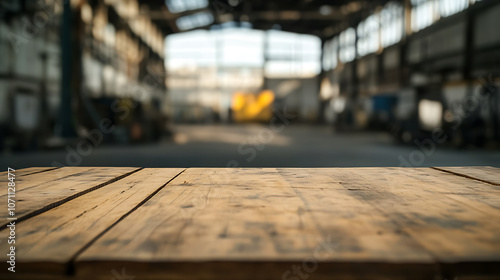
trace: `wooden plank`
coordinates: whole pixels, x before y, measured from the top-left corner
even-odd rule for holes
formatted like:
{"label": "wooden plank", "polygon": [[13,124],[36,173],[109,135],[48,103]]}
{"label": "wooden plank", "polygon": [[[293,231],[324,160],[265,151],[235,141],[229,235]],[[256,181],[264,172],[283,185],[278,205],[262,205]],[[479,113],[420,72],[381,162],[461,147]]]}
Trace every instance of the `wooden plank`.
{"label": "wooden plank", "polygon": [[480,273],[500,275],[500,227],[498,223],[500,207],[499,193],[491,185],[444,173],[431,169],[390,168],[383,169],[377,168],[359,168],[357,169],[331,169],[312,172],[328,172],[332,178],[338,180],[346,188],[352,190],[351,194],[360,200],[370,204],[387,214],[389,218],[399,225],[403,233],[409,235],[430,252],[440,263],[445,264],[446,270],[453,275]]}
{"label": "wooden plank", "polygon": [[[56,167],[31,167],[29,168],[19,169],[12,172],[11,173],[15,174],[16,180],[20,178],[21,177],[23,177],[31,175],[56,169]],[[0,182],[7,182],[8,180],[7,176],[9,172],[5,171],[4,172],[0,172]]]}
{"label": "wooden plank", "polygon": [[[133,204],[133,194],[121,183],[137,173],[115,183],[82,196],[19,224],[18,229],[29,246],[23,254],[34,261],[21,262],[32,271],[61,272],[68,259],[44,261],[43,253],[65,256],[64,248],[69,248],[67,255],[78,256],[75,260],[75,279],[112,279],[124,269],[136,279],[249,279],[440,279],[500,279],[500,252],[500,187],[429,168],[347,168],[343,169],[189,169],[163,188],[146,203],[124,218],[117,213]],[[110,223],[106,216],[119,220],[112,228],[89,238],[101,229],[99,222]],[[35,176],[25,182],[35,188],[46,179],[33,184]],[[55,184],[74,176],[66,174],[54,180]],[[26,279],[37,279],[47,274],[30,275]],[[108,188],[115,184],[117,193],[109,193]],[[87,249],[80,254],[73,252],[75,248]],[[125,194],[118,193],[119,188],[125,188]],[[121,201],[108,206],[115,199]]]}
{"label": "wooden plank", "polygon": [[434,167],[434,169],[439,170],[468,178],[485,182],[491,184],[495,185],[500,186],[500,168],[488,167]]}
{"label": "wooden plank", "polygon": [[[341,185],[324,176],[316,177],[304,172],[299,174],[307,179],[303,181],[272,168],[268,169],[189,169],[175,179],[150,200],[107,232],[77,258],[75,266],[77,278],[110,279],[109,270],[124,266],[129,274],[141,279],[249,279],[294,279],[294,267],[298,266],[306,269],[305,274],[314,275],[314,279],[361,279],[387,279],[387,275],[413,279],[434,276],[436,272],[431,255],[409,237],[398,232],[398,225],[387,219],[382,212],[369,204],[363,204],[351,197]],[[297,189],[304,185],[321,186],[316,190]]]}
{"label": "wooden plank", "polygon": [[[85,193],[96,189],[130,174],[138,170],[138,168],[118,168],[100,167],[96,168],[88,167],[65,167],[37,174],[31,176],[23,177],[16,181],[16,192],[15,196],[16,202],[15,218],[17,218],[18,222],[57,206],[61,204]],[[0,217],[2,224],[0,228],[4,228],[7,224],[6,219],[10,217],[6,207],[2,207],[0,211]],[[8,187],[0,188],[0,201],[7,201],[8,191]]]}
{"label": "wooden plank", "polygon": [[306,211],[310,212],[320,229],[337,242],[341,251],[341,258],[362,261],[403,262],[433,263],[432,256],[417,243],[406,235],[402,235],[397,224],[392,221],[381,211],[372,205],[361,201],[350,193],[358,189],[348,189],[340,182],[331,178],[325,170],[317,171],[309,169],[279,169],[279,173],[288,181],[294,190],[306,205]]}
{"label": "wooden plank", "polygon": [[404,173],[404,175],[418,180],[426,187],[425,190],[439,196],[442,195],[445,197],[461,203],[463,207],[466,207],[482,213],[492,219],[500,219],[500,187],[483,182],[469,179],[449,173],[444,173],[437,170],[425,168],[418,169],[398,169]]}
{"label": "wooden plank", "polygon": [[[16,242],[17,246],[16,253],[18,260],[19,274],[37,271],[39,275],[52,274],[62,275],[67,271],[70,260],[101,234],[122,218],[140,205],[166,184],[183,170],[178,168],[170,169],[143,169],[105,187],[78,197],[56,208],[50,210],[19,224],[16,228]],[[6,254],[1,254],[0,259],[2,266],[2,272],[7,271],[6,262]],[[0,245],[0,252],[7,252],[9,244],[2,241]]]}

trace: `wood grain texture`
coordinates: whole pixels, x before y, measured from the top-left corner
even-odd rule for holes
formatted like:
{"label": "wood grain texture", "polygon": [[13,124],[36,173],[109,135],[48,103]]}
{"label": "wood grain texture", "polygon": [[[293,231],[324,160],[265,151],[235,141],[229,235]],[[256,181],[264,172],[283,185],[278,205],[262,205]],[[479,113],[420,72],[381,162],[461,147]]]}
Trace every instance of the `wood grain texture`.
{"label": "wood grain texture", "polygon": [[[272,169],[188,169],[144,205],[105,234],[77,258],[76,274],[84,279],[99,271],[103,274],[117,266],[116,261],[126,263],[127,271],[141,279],[162,279],[166,278],[185,279],[248,279],[250,274],[253,279],[293,279],[292,268],[310,262],[310,275],[314,275],[314,279],[329,279],[334,276],[340,279],[384,279],[388,277],[410,279],[432,278],[437,272],[432,256],[417,243],[406,235],[400,233],[397,224],[385,217],[383,212],[371,205],[361,203],[339,184],[326,176],[312,176],[305,171],[280,171]],[[396,264],[405,262],[405,267]]]}
{"label": "wood grain texture", "polygon": [[352,188],[346,187],[343,181],[330,177],[327,168],[318,172],[311,169],[279,169],[279,173],[288,181],[296,193],[302,200],[306,206],[306,211],[311,213],[317,225],[338,247],[336,254],[328,259],[353,260],[362,261],[405,262],[428,263],[434,262],[432,256],[417,243],[406,235],[402,233],[397,223],[393,221],[382,211],[372,204],[362,201],[352,193],[362,190],[356,187]]}
{"label": "wood grain texture", "polygon": [[[128,259],[151,260],[152,258],[160,260],[184,260],[245,259],[254,259],[258,260],[262,257],[274,259],[282,255],[291,260],[314,248],[319,233],[311,220],[302,218],[303,204],[286,183],[274,170],[259,169],[243,171],[239,170],[207,169],[188,169],[159,193],[102,238],[83,255],[90,255],[94,251],[98,255],[104,253],[106,258]],[[223,182],[223,176],[230,179],[227,183]],[[108,244],[107,239],[116,240],[112,244]]]}
{"label": "wood grain texture", "polygon": [[[446,173],[431,169],[384,168],[363,168],[359,169],[332,169],[330,176],[340,181],[347,188],[353,190],[352,194],[362,201],[370,204],[385,212],[387,216],[401,227],[402,232],[410,236],[435,257],[436,261],[441,264],[447,264],[447,271],[452,275],[466,276],[473,272],[490,273],[500,277],[500,227],[498,222],[500,207],[500,194],[491,185]],[[322,173],[326,171],[315,171]]]}
{"label": "wood grain texture", "polygon": [[[52,170],[56,169],[56,167],[31,167],[29,168],[20,169],[13,171],[15,172],[9,172],[15,174],[16,178],[35,174]],[[0,172],[0,182],[6,182],[8,173],[7,171],[3,171],[5,172]]]}
{"label": "wood grain texture", "polygon": [[[16,207],[15,216],[19,221],[40,213],[59,205],[65,202],[120,178],[138,170],[138,168],[116,168],[100,167],[96,168],[88,167],[65,167],[37,174],[31,176],[23,177],[16,181]],[[5,218],[9,217],[6,207],[1,207],[0,212],[1,226],[0,230],[4,229],[7,223]],[[7,201],[8,187],[0,188],[0,200]]]}
{"label": "wood grain texture", "polygon": [[454,174],[468,178],[485,182],[495,185],[500,186],[500,168],[490,167],[434,167],[434,169]]}
{"label": "wood grain texture", "polygon": [[426,169],[389,168],[382,170],[378,168],[363,168],[361,169],[343,169],[333,170],[336,178],[341,180],[345,186],[352,188],[359,187],[359,191],[353,192],[358,198],[379,208],[401,226],[403,230],[409,234],[437,258],[440,262],[481,261],[496,261],[500,259],[500,226],[497,222],[500,214],[500,192],[492,189],[490,185],[481,182],[473,181],[450,174],[439,174],[438,170]]}
{"label": "wood grain texture", "polygon": [[[50,210],[30,219],[26,222],[18,225],[16,229],[17,244],[19,244],[16,254],[19,260],[18,265],[23,269],[17,273],[37,271],[41,274],[64,274],[72,258],[98,236],[147,199],[183,170],[178,168],[171,169],[144,169],[104,187],[76,198],[56,208]],[[0,242],[0,252],[6,252],[9,245],[4,242]],[[4,268],[6,261],[6,255],[0,255],[0,262]],[[7,270],[6,266],[2,272]]]}
{"label": "wood grain texture", "polygon": [[[123,268],[128,276],[143,280],[152,279],[365,279],[500,279],[500,186],[490,183],[494,169],[477,170],[464,176],[431,168],[277,168],[224,169],[210,168],[192,168],[186,170],[165,185],[172,178],[179,173],[180,169],[144,169],[115,182],[80,196],[18,224],[20,269],[28,270],[29,274],[18,274],[19,279],[37,279],[52,275],[57,279],[119,279]],[[80,192],[121,173],[112,168],[99,173],[100,168],[62,169],[57,177],[50,176],[55,170],[28,176],[19,183],[26,187],[20,192],[37,203],[40,197],[67,195],[67,185],[76,186]],[[5,251],[4,242],[0,239],[0,250]],[[72,268],[64,276],[67,266]],[[484,179],[471,179],[473,175]]]}

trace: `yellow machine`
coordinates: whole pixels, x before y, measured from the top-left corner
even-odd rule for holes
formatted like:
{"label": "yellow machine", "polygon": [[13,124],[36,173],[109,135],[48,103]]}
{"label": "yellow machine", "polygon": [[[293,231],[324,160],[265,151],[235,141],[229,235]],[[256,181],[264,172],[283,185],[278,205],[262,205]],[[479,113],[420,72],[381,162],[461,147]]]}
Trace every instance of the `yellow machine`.
{"label": "yellow machine", "polygon": [[258,94],[238,92],[235,93],[232,98],[232,105],[231,103],[232,115],[233,121],[241,123],[244,122],[269,122],[271,119],[273,114],[272,109],[273,111],[274,93],[270,90],[265,90]]}

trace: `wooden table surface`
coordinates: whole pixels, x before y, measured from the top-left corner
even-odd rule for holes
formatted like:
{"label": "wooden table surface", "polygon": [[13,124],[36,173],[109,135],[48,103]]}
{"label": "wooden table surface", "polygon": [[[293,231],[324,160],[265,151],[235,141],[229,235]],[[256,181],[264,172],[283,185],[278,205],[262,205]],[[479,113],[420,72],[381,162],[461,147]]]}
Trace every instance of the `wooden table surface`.
{"label": "wooden table surface", "polygon": [[271,168],[170,168],[166,169],[144,168],[63,167],[59,168],[31,168],[15,171],[16,195],[15,223],[16,273],[8,272],[7,255],[11,246],[6,240],[10,233],[7,206],[7,172],[1,173],[1,198],[0,261],[2,265],[0,279],[104,279],[108,280],[179,279],[416,279],[500,279],[500,169],[489,167],[413,168],[331,168],[309,169]]}

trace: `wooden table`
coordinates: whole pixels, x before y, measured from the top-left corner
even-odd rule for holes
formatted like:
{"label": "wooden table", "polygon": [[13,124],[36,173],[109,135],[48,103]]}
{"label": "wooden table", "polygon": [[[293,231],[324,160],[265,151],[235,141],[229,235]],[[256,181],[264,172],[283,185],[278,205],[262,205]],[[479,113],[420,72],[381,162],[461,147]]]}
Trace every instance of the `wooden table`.
{"label": "wooden table", "polygon": [[15,237],[16,255],[15,274],[8,271],[7,254],[12,246],[7,243],[9,216],[7,210],[7,174],[2,172],[0,250],[1,267],[0,279],[103,279],[107,280],[180,279],[400,279],[500,279],[500,169],[487,167],[421,168],[354,168],[286,169],[282,168],[230,169],[195,168],[183,169],[75,167],[58,168],[31,168],[15,171],[16,178]]}

